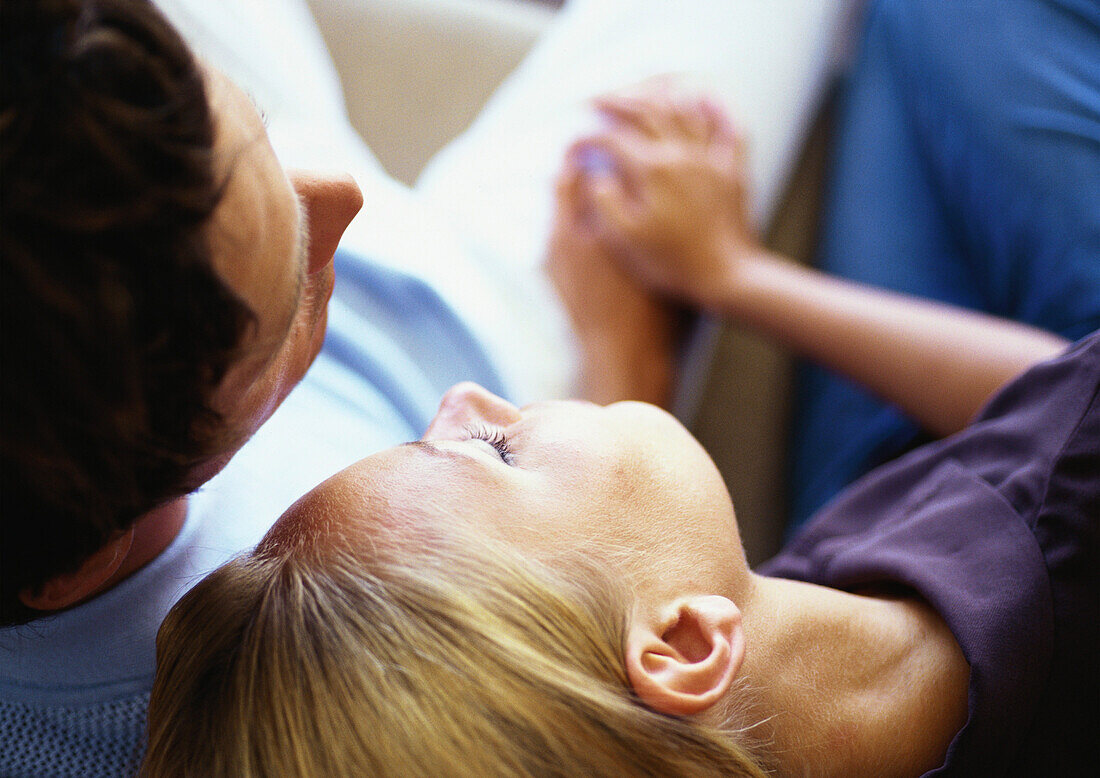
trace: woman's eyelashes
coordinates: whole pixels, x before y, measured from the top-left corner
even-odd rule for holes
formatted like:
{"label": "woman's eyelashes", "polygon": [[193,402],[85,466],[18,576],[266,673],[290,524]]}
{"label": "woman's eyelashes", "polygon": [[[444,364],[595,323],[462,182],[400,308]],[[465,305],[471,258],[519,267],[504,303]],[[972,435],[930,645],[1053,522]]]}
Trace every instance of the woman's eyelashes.
{"label": "woman's eyelashes", "polygon": [[467,427],[466,431],[470,439],[480,440],[486,443],[496,451],[504,463],[510,465],[514,465],[514,455],[510,447],[508,439],[504,434],[503,430],[482,425]]}
{"label": "woman's eyelashes", "polygon": [[468,433],[471,439],[481,440],[493,448],[505,464],[512,465],[514,461],[514,454],[510,446],[509,441],[502,429],[483,425],[479,425],[468,429]]}

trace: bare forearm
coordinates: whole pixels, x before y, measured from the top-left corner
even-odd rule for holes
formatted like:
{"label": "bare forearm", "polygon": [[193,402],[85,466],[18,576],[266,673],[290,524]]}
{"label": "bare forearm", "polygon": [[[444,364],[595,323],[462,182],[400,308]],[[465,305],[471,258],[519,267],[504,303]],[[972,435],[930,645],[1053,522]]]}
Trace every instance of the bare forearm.
{"label": "bare forearm", "polygon": [[795,352],[855,380],[888,401],[894,403],[934,434],[947,435],[962,429],[989,397],[998,389],[1029,366],[1059,353],[1068,341],[1041,330],[1007,320],[844,281],[770,255],[739,265],[729,287],[736,286],[736,294],[718,294],[720,312],[782,343]]}
{"label": "bare forearm", "polygon": [[631,347],[609,339],[589,339],[598,341],[583,343],[579,382],[579,393],[582,398],[603,405],[624,400],[637,400],[668,407],[671,395],[672,378],[671,347],[655,337],[647,342]]}
{"label": "bare forearm", "polygon": [[1054,335],[1011,322],[841,281],[762,252],[748,216],[748,176],[743,142],[727,118],[707,102],[683,103],[658,96],[604,98],[599,106],[610,122],[607,128],[582,143],[611,159],[610,171],[584,173],[577,180],[602,242],[629,275],[663,295],[723,314],[787,345],[798,353],[855,380],[907,412],[932,433],[944,435],[960,430],[999,387],[1034,363],[1058,353],[1067,343]]}

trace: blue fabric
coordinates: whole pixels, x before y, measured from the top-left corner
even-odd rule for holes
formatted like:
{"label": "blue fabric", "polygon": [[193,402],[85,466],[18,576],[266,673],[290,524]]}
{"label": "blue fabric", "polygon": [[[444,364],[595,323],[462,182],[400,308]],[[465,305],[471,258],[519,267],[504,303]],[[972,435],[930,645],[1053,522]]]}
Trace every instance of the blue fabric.
{"label": "blue fabric", "polygon": [[166,612],[195,581],[228,559],[255,544],[287,506],[320,481],[372,452],[420,437],[433,415],[443,392],[456,381],[473,380],[500,394],[502,383],[475,339],[435,292],[423,282],[341,251],[336,257],[337,285],[329,310],[329,326],[323,350],[303,381],[218,477],[190,497],[186,525],[168,549],[153,562],[115,588],[77,608],[18,627],[0,630],[0,776],[122,775],[132,773],[141,759],[146,706],[154,672],[154,637]]}
{"label": "blue fabric", "polygon": [[[1092,0],[879,0],[870,5],[862,47],[840,104],[835,155],[826,201],[819,267],[847,278],[1023,321],[1075,339],[1100,327],[1100,4]],[[790,466],[792,528],[799,526],[849,482],[925,440],[920,430],[897,410],[822,368],[800,368]]]}

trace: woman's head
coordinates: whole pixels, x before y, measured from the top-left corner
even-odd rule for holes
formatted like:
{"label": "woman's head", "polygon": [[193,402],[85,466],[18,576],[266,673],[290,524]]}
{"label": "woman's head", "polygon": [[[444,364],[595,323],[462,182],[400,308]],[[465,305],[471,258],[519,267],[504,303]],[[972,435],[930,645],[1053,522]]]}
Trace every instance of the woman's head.
{"label": "woman's head", "polygon": [[170,615],[158,639],[158,676],[150,712],[150,769],[154,772],[259,772],[440,774],[755,774],[732,735],[713,726],[741,719],[727,707],[745,647],[735,600],[749,584],[727,495],[709,459],[675,420],[651,406],[550,403],[517,409],[469,384],[449,391],[424,441],[371,456],[321,485],[288,511],[252,556],[234,561],[195,588]]}
{"label": "woman's head", "polygon": [[650,404],[623,402],[604,407],[578,401],[533,403],[521,409],[473,384],[464,382],[448,391],[421,441],[399,446],[359,461],[317,488],[281,518],[266,543],[280,543],[294,537],[314,540],[319,516],[341,532],[359,532],[370,535],[392,530],[405,537],[429,529],[463,526],[510,543],[529,555],[551,558],[558,551],[588,546],[619,549],[619,558],[636,569],[636,585],[657,588],[685,577],[716,591],[736,592],[748,577],[729,494],[715,466],[698,442],[670,415]]}

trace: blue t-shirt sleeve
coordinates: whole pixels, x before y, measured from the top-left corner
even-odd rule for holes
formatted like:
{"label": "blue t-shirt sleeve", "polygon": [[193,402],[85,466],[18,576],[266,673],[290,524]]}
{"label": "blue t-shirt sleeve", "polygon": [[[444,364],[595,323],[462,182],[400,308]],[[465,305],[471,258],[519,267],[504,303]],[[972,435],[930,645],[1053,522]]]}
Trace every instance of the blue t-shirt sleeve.
{"label": "blue t-shirt sleeve", "polygon": [[470,330],[431,286],[418,278],[389,269],[351,253],[339,250],[334,258],[337,279],[323,351],[382,393],[412,428],[422,432],[434,414],[443,392],[457,382],[470,380],[501,396],[507,395],[498,372]]}

